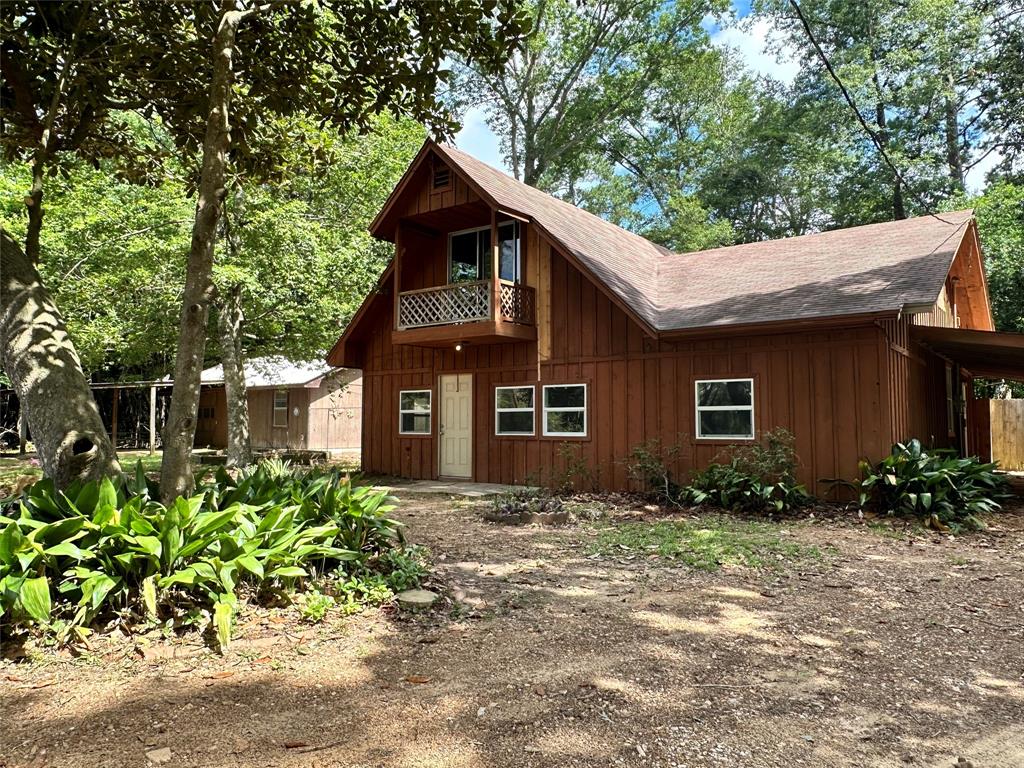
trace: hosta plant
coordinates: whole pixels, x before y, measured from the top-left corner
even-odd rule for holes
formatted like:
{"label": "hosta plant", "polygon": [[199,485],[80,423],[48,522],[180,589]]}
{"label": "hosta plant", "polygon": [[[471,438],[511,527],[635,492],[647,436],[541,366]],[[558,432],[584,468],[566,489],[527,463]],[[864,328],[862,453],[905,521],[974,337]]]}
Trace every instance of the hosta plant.
{"label": "hosta plant", "polygon": [[1007,481],[996,472],[996,463],[984,463],[975,457],[961,458],[951,449],[925,449],[918,439],[893,445],[890,455],[873,465],[865,461],[860,462],[861,479],[855,482],[831,481],[856,491],[861,507],[872,507],[884,514],[916,516],[938,530],[954,526],[974,528],[983,526],[978,516],[998,510],[998,500],[1006,496]]}
{"label": "hosta plant", "polygon": [[387,493],[357,486],[334,472],[300,472],[260,466],[233,479],[224,471],[194,495],[164,507],[139,466],[133,477],[74,485],[61,492],[45,479],[0,510],[0,627],[31,621],[55,631],[60,639],[85,635],[97,618],[118,618],[129,623],[173,616],[199,608],[207,611],[221,647],[228,644],[240,585],[255,591],[280,587],[291,588],[316,575],[355,567],[400,543],[399,524],[386,516],[393,506]]}

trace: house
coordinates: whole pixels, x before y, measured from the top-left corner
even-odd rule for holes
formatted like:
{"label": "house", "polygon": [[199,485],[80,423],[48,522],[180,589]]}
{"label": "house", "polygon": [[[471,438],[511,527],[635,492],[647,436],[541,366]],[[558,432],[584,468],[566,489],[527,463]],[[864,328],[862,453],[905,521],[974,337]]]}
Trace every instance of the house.
{"label": "house", "polygon": [[[359,450],[362,419],[362,380],[358,370],[336,369],[321,362],[296,362],[274,356],[254,359],[245,363],[251,441],[254,449],[273,449],[297,451],[354,452]],[[227,405],[221,365],[203,371],[195,441],[197,447],[225,448],[227,444]]]}
{"label": "house", "polygon": [[970,210],[680,255],[522,183],[456,149],[427,141],[371,226],[372,235],[395,244],[393,259],[327,358],[332,365],[362,368],[364,385],[363,468],[368,471],[418,478],[450,477],[502,483],[549,482],[564,476],[608,489],[628,489],[627,455],[642,444],[678,447],[672,468],[680,478],[710,462],[731,446],[749,444],[777,426],[794,433],[802,482],[823,493],[822,478],[855,477],[861,457],[878,460],[895,441],[916,436],[929,444],[973,452],[984,440],[970,419],[975,376],[1024,378],[1024,336],[994,332],[976,227]]}

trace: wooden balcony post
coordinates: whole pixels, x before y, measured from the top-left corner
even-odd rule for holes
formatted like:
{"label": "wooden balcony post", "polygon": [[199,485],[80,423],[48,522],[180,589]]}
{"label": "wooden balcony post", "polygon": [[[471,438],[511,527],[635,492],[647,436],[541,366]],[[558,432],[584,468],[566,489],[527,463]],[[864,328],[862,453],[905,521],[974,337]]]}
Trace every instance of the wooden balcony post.
{"label": "wooden balcony post", "polygon": [[393,290],[394,294],[393,301],[394,327],[397,330],[400,326],[400,304],[401,282],[401,267],[403,246],[402,245],[403,240],[402,235],[403,223],[400,218],[396,225],[395,240],[394,265],[394,283]]}
{"label": "wooden balcony post", "polygon": [[491,233],[492,257],[491,313],[491,317],[496,324],[501,324],[503,320],[503,314],[501,308],[500,259],[500,249],[498,240],[497,213],[495,209],[491,209]]}

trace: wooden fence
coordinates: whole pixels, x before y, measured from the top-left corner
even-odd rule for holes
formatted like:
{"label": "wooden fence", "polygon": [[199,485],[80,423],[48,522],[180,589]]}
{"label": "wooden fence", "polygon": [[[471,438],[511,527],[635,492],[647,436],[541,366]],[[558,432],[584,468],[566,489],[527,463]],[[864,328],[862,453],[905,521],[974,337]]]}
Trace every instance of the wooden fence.
{"label": "wooden fence", "polygon": [[1001,469],[1008,470],[1024,470],[1024,399],[1001,400],[997,399],[989,401],[991,430],[991,460],[998,461]]}

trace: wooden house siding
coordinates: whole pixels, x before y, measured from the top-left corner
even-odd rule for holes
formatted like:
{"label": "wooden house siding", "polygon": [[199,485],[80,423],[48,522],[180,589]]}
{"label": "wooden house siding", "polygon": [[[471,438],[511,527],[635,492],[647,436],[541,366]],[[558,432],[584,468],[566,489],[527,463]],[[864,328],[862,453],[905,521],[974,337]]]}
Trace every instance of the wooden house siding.
{"label": "wooden house siding", "polygon": [[[392,302],[378,297],[365,320],[363,343],[364,400],[363,461],[365,470],[416,478],[437,477],[437,377],[446,372],[474,373],[473,470],[476,481],[510,483],[553,482],[572,464],[583,463],[601,488],[628,489],[625,461],[632,449],[652,439],[681,448],[675,472],[680,478],[715,459],[730,443],[694,438],[694,381],[699,378],[753,377],[755,384],[755,425],[759,435],[778,426],[795,433],[801,480],[822,493],[821,478],[854,477],[860,457],[885,454],[893,431],[886,397],[888,349],[881,327],[870,324],[836,330],[739,336],[721,332],[685,341],[654,340],[542,237],[532,232],[526,249],[533,255],[525,279],[537,290],[538,341],[465,346],[462,352],[391,344]],[[584,438],[541,437],[541,383],[587,383],[589,434]],[[494,386],[516,383],[537,383],[534,437],[494,436]],[[398,435],[398,399],[400,390],[419,388],[435,391],[430,436]]]}

